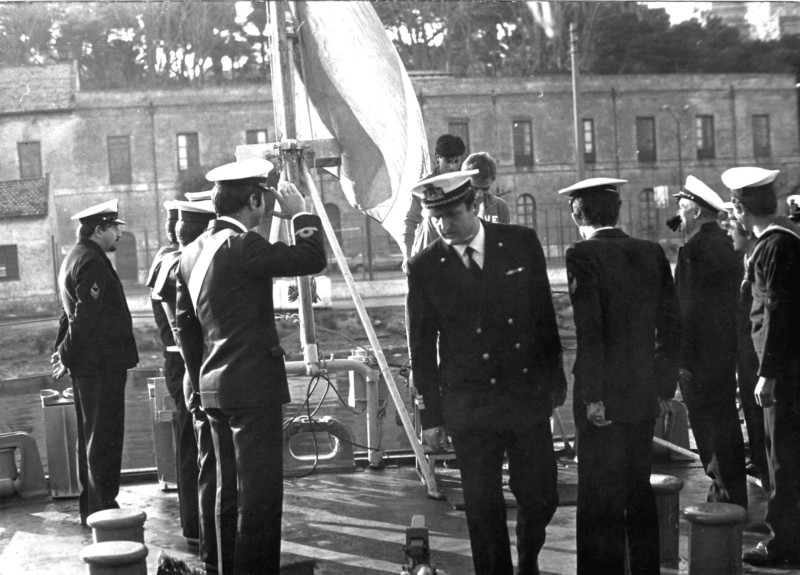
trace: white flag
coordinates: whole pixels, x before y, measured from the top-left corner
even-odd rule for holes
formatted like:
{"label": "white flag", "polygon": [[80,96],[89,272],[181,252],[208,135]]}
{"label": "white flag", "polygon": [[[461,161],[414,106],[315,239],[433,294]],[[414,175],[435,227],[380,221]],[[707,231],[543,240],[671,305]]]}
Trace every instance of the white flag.
{"label": "white flag", "polygon": [[[403,221],[411,203],[410,189],[429,171],[429,151],[422,116],[412,85],[398,54],[370,2],[296,1],[297,29],[304,66],[303,80],[306,94],[316,111],[310,113],[312,125],[317,117],[342,148],[341,185],[350,204],[377,220],[402,247],[404,227]],[[321,136],[318,130],[312,136],[317,139]],[[305,93],[297,103],[302,106]],[[302,113],[298,111],[298,125]]]}

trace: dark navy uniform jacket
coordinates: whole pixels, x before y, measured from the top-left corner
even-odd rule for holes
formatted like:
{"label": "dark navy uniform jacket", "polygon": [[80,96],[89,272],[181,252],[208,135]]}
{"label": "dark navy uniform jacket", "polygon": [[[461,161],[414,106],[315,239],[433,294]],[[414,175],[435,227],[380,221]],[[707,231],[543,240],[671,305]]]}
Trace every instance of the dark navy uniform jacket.
{"label": "dark navy uniform jacket", "polygon": [[[165,358],[167,354],[167,348],[171,346],[176,346],[173,330],[161,302],[163,297],[154,290],[155,285],[165,261],[172,261],[171,255],[177,251],[177,247],[173,246],[164,246],[157,253],[149,271],[146,286],[150,289],[151,305],[156,324],[164,350]],[[174,291],[171,298],[174,303]]]}
{"label": "dark navy uniform jacket", "polygon": [[741,280],[741,257],[733,251],[732,241],[716,222],[706,222],[680,249],[675,274],[682,324],[682,335],[679,366],[690,371],[698,384],[703,386],[704,393],[713,395],[717,385],[735,385],[735,366],[737,346],[736,331],[736,312]]}
{"label": "dark navy uniform jacket", "polygon": [[90,239],[80,238],[63,262],[59,274],[59,285],[63,311],[54,348],[59,352],[62,363],[73,376],[87,376],[129,369],[138,364],[138,355],[132,329],[132,321],[121,283],[110,261],[100,246]]}
{"label": "dark navy uniform jacket", "polygon": [[424,407],[420,412],[423,429],[445,425],[451,430],[490,424],[520,427],[548,418],[552,411],[551,394],[567,386],[562,364],[562,352],[542,248],[534,231],[523,227],[482,222],[485,232],[485,249],[482,282],[477,286],[457,252],[439,238],[411,260],[409,265],[407,306],[414,385],[423,397]]}
{"label": "dark navy uniform jacket", "polygon": [[671,270],[662,248],[656,243],[630,237],[620,229],[601,229],[589,239],[575,243],[566,251],[566,265],[577,336],[577,353],[573,371],[575,380],[573,393],[576,422],[586,422],[586,403],[603,401],[607,420],[623,422],[637,422],[656,417],[658,408],[657,398],[672,399],[677,383],[677,365],[680,328],[678,304]]}
{"label": "dark navy uniform jacket", "polygon": [[[760,362],[758,375],[767,378],[779,378],[779,385],[786,385],[787,377],[796,387],[800,379],[800,296],[800,239],[791,232],[773,227],[761,235],[750,259],[748,267],[748,278],[752,282],[753,306],[751,312],[753,342]],[[776,393],[791,393],[800,398],[800,386],[793,390],[782,389]]]}
{"label": "dark navy uniform jacket", "polygon": [[[179,344],[194,391],[199,392],[203,408],[244,408],[287,403],[290,399],[282,349],[277,335],[272,297],[272,278],[309,275],[320,272],[326,265],[321,222],[317,216],[300,214],[293,219],[296,244],[271,243],[255,232],[244,233],[233,224],[224,220],[213,220],[207,231],[183,249],[176,283],[177,295],[176,307]],[[188,288],[198,258],[211,236],[227,228],[236,233],[222,245],[214,256],[200,290],[197,302],[192,302]]]}

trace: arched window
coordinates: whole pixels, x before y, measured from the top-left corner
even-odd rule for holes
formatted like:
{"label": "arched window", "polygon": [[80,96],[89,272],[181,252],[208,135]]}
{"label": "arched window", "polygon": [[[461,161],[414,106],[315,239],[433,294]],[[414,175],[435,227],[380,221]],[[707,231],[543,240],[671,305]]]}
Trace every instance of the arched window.
{"label": "arched window", "polygon": [[537,215],[536,210],[536,202],[534,197],[529,194],[521,194],[516,202],[516,224],[526,227],[535,228]]}

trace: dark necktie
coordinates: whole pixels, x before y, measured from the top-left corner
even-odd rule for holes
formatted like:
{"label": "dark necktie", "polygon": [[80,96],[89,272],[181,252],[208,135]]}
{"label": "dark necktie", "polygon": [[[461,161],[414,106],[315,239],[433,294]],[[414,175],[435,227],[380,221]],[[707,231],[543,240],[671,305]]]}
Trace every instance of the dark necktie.
{"label": "dark necktie", "polygon": [[467,266],[468,270],[472,276],[476,281],[480,282],[482,278],[482,271],[480,267],[473,257],[475,250],[471,246],[467,246],[465,252],[467,256]]}

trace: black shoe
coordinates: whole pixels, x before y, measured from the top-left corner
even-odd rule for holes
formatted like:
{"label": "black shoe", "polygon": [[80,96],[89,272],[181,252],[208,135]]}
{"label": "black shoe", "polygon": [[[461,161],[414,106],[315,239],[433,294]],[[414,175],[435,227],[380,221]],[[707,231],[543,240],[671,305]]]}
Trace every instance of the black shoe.
{"label": "black shoe", "polygon": [[757,543],[757,546],[744,552],[742,558],[743,562],[747,563],[754,566],[777,566],[786,563],[796,563],[800,558],[790,555],[770,550],[764,541]]}

